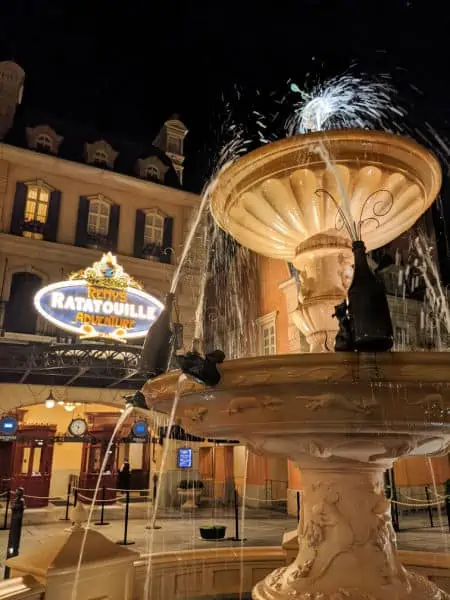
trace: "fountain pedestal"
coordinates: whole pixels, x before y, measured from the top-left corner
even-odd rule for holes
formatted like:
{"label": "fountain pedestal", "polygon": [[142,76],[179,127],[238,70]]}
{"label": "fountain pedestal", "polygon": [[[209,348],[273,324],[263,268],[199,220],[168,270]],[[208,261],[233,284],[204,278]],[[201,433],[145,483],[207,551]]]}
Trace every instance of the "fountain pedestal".
{"label": "fountain pedestal", "polygon": [[333,351],[338,322],[333,316],[336,305],[340,304],[345,298],[353,276],[353,258],[350,246],[349,240],[320,235],[316,236],[303,247],[293,262],[299,273],[300,282],[298,298],[299,302],[297,310],[293,314],[293,321],[306,338],[312,352],[320,352]]}
{"label": "fountain pedestal", "polygon": [[291,565],[276,570],[254,587],[253,600],[283,600],[293,598],[304,600],[417,600],[448,598],[433,583],[403,568],[397,554],[394,530],[391,523],[390,502],[385,496],[383,474],[386,466],[359,465],[344,463],[326,466],[312,461],[306,468],[302,468],[303,494],[303,511],[298,530],[299,542],[298,555]]}
{"label": "fountain pedestal", "polygon": [[[183,384],[176,413],[186,431],[206,438],[239,439],[255,452],[273,454],[293,459],[302,470],[303,494],[303,512],[299,528],[299,553],[292,565],[277,571],[255,586],[253,593],[255,600],[437,600],[449,599],[434,584],[404,570],[398,560],[390,514],[390,502],[384,495],[383,473],[399,456],[445,454],[450,444],[450,353],[341,353],[284,355],[235,360],[220,364],[222,376],[218,386],[208,388],[188,379]],[[148,405],[161,412],[170,412],[179,376],[176,371],[145,383],[143,390]]]}

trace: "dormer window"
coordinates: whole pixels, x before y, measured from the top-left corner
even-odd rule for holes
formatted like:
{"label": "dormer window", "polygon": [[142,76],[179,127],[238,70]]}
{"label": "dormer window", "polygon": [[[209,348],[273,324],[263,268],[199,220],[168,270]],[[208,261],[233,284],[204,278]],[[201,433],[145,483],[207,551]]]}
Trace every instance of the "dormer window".
{"label": "dormer window", "polygon": [[107,166],[108,164],[108,158],[107,153],[103,150],[99,149],[94,153],[93,163]]}
{"label": "dormer window", "polygon": [[146,169],[146,178],[149,179],[154,179],[159,180],[160,178],[160,172],[158,168],[154,165],[149,165]]}
{"label": "dormer window", "polygon": [[167,141],[167,152],[169,153],[176,154],[180,154],[181,152],[181,140],[177,137],[176,137],[169,135]]}
{"label": "dormer window", "polygon": [[89,199],[88,226],[88,236],[99,236],[107,238],[109,231],[110,214],[111,204],[101,196]]}
{"label": "dormer window", "polygon": [[110,169],[114,169],[114,163],[118,155],[118,152],[114,150],[110,144],[104,140],[100,140],[91,144],[87,143],[85,146],[86,159],[89,164],[101,167],[106,167]]}
{"label": "dormer window", "polygon": [[29,149],[32,149],[49,154],[57,154],[61,143],[63,141],[63,137],[58,135],[49,125],[40,125],[33,128],[27,128],[26,132]]}
{"label": "dormer window", "polygon": [[52,140],[48,134],[42,133],[37,136],[36,141],[36,148],[39,150],[44,151],[49,153],[53,153],[54,152],[53,148],[53,144]]}
{"label": "dormer window", "polygon": [[167,171],[170,168],[165,164],[156,156],[150,156],[143,159],[138,159],[136,166],[136,171],[140,178],[156,181],[164,182],[164,178]]}

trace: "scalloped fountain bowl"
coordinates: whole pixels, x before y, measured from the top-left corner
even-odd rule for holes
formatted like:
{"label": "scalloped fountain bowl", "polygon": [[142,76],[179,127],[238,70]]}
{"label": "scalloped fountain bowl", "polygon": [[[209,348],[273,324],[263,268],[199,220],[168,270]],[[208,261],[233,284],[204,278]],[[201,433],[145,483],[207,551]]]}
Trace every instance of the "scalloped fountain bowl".
{"label": "scalloped fountain bowl", "polygon": [[218,224],[243,245],[262,255],[292,262],[299,270],[302,281],[300,303],[294,320],[310,344],[311,352],[319,352],[331,347],[338,326],[331,317],[335,306],[343,300],[351,280],[352,255],[351,242],[338,207],[348,206],[349,220],[355,223],[369,251],[388,243],[410,228],[432,203],[438,194],[442,179],[440,166],[434,155],[410,139],[382,132],[362,130],[337,130],[295,136],[263,147],[239,159],[221,174],[211,196],[211,210]]}
{"label": "scalloped fountain bowl", "polygon": [[[255,450],[286,456],[296,461],[302,469],[303,513],[299,529],[299,554],[292,564],[271,574],[254,588],[252,598],[278,600],[292,598],[303,600],[412,600],[447,598],[433,583],[405,570],[398,559],[390,516],[390,504],[384,494],[383,473],[399,456],[444,453],[450,442],[450,353],[407,353],[361,354],[331,353],[276,356],[234,360],[221,365],[222,380],[216,388],[206,388],[188,379],[183,385],[177,415],[186,431],[200,436],[239,439]],[[148,406],[167,413],[172,405],[179,373],[172,372],[146,383],[143,389]]]}

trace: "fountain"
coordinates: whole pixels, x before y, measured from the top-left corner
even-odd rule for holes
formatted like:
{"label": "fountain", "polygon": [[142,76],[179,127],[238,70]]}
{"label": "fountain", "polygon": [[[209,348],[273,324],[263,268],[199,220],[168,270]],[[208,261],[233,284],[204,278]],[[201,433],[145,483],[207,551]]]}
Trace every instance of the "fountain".
{"label": "fountain", "polygon": [[[399,560],[390,515],[390,502],[384,495],[383,474],[399,456],[445,453],[450,439],[448,412],[450,408],[450,354],[442,353],[318,352],[331,347],[337,324],[331,317],[337,304],[341,303],[351,282],[352,245],[344,227],[345,218],[370,250],[387,243],[412,226],[435,199],[441,185],[441,172],[435,157],[412,141],[388,134],[361,130],[343,130],[297,136],[266,146],[241,158],[221,174],[211,197],[212,212],[219,225],[244,245],[261,254],[293,262],[302,274],[302,299],[298,311],[298,322],[311,345],[311,354],[236,359],[219,365],[221,380],[215,387],[205,385],[201,376],[183,380],[175,413],[187,431],[200,436],[238,439],[257,452],[273,453],[294,459],[302,469],[303,509],[298,531],[299,553],[291,565],[279,568],[257,584],[252,593],[254,600],[437,600],[449,597],[430,581],[404,569]],[[171,412],[180,372],[171,372],[147,382],[142,390],[148,406],[163,412]],[[332,160],[323,155],[324,146]]]}

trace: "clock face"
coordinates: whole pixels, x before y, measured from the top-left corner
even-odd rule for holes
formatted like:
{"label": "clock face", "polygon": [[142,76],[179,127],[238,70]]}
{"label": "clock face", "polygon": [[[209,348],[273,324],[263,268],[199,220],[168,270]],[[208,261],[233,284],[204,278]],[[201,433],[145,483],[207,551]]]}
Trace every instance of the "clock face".
{"label": "clock face", "polygon": [[80,418],[75,418],[77,419],[73,419],[69,425],[69,432],[74,436],[79,437],[83,436],[86,432],[88,428],[87,422],[84,419]]}

